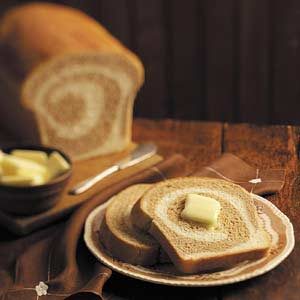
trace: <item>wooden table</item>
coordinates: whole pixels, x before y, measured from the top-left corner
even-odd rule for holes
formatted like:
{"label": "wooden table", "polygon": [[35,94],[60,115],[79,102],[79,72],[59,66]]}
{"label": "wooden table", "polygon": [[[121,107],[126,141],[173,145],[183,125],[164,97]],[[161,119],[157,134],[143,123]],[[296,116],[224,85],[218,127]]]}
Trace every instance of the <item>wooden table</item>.
{"label": "wooden table", "polygon": [[286,168],[287,173],[285,186],[279,193],[268,198],[289,217],[294,226],[296,242],[295,248],[290,256],[276,268],[268,273],[257,278],[240,283],[221,287],[205,288],[184,288],[161,286],[134,280],[114,273],[105,287],[106,299],[152,299],[189,299],[230,300],[228,299],[259,300],[276,299],[281,300],[300,299],[300,184],[298,151],[300,128],[289,126],[260,126],[244,124],[232,125],[228,124],[186,121],[173,121],[169,120],[157,121],[143,120],[135,120],[134,127],[134,140],[139,141],[153,140],[159,147],[161,154],[166,155],[177,152],[185,155],[188,159],[190,168],[195,170],[211,162],[224,152],[231,152],[242,158],[251,165],[263,168]]}

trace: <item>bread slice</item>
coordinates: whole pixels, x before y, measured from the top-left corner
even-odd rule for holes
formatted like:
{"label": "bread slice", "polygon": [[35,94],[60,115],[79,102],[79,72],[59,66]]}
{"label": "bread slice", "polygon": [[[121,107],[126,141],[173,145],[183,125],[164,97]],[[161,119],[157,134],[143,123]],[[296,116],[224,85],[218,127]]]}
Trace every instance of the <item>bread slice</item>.
{"label": "bread slice", "polygon": [[[131,216],[135,226],[151,234],[158,242],[166,252],[173,263],[182,273],[196,273],[201,271],[212,270],[230,267],[242,261],[257,259],[266,255],[270,246],[270,236],[264,229],[251,196],[248,192],[239,186],[223,180],[196,177],[170,179],[157,184],[147,191],[134,208]],[[221,210],[218,220],[218,226],[213,230],[208,230],[199,223],[186,221],[179,216],[184,207],[185,198],[188,193],[195,193],[214,198],[221,203]]]}
{"label": "bread slice", "polygon": [[117,194],[107,208],[104,218],[100,226],[99,235],[100,240],[105,247],[112,256],[118,259],[128,263],[140,265],[152,265],[158,262],[164,262],[169,261],[166,255],[161,253],[159,244],[147,233],[143,232],[132,224],[130,216],[132,207],[151,186],[148,184],[138,184],[130,187]]}
{"label": "bread slice", "polygon": [[2,91],[0,96],[1,126],[7,130],[17,138],[24,141],[34,143],[40,143],[60,148],[69,154],[75,160],[79,160],[123,150],[128,146],[131,141],[132,113],[135,97],[144,80],[144,68],[137,56],[127,49],[103,27],[93,19],[76,9],[66,6],[49,3],[30,3],[11,9],[0,20],[0,87]]}

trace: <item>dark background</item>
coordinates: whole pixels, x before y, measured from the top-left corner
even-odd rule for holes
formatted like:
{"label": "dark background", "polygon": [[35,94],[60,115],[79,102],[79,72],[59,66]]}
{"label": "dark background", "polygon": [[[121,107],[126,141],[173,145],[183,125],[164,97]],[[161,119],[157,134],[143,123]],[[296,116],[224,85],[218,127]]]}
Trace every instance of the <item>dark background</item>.
{"label": "dark background", "polygon": [[[300,0],[141,0],[66,0],[50,2],[62,3],[81,9],[101,22],[109,31],[140,56],[146,68],[146,82],[138,97],[135,109],[135,115],[140,117],[159,118],[167,117],[181,119],[212,120],[235,122],[280,123],[300,124]],[[28,1],[2,1],[0,1],[0,13],[11,6]]]}

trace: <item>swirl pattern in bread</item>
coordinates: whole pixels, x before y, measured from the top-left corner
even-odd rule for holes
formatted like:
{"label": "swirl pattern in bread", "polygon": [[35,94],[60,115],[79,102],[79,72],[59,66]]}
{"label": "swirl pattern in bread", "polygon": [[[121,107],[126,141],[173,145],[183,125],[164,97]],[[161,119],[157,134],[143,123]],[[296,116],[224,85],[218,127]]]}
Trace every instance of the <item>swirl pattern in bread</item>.
{"label": "swirl pattern in bread", "polygon": [[107,209],[103,220],[100,226],[99,237],[101,242],[109,253],[114,257],[128,263],[142,265],[152,265],[160,261],[164,261],[168,260],[166,254],[161,254],[159,244],[147,233],[139,229],[132,224],[131,217],[131,211],[133,206],[140,198],[151,186],[150,184],[140,184],[129,187],[113,197],[113,198]]}
{"label": "swirl pattern in bread", "polygon": [[123,150],[131,143],[132,111],[135,97],[144,80],[144,68],[137,56],[127,49],[104,28],[97,22],[79,10],[66,6],[46,3],[31,3],[14,7],[4,14],[0,21],[0,86],[3,92],[0,96],[0,108],[1,114],[0,125],[18,138],[27,142],[51,145],[62,149],[75,160],[79,160]]}
{"label": "swirl pattern in bread", "polygon": [[[197,177],[188,177],[167,180],[157,184],[147,191],[137,203],[132,212],[132,220],[136,226],[152,235],[166,252],[176,267],[184,273],[196,273],[202,271],[230,267],[244,260],[258,259],[266,255],[270,246],[270,237],[264,229],[263,224],[258,214],[250,193],[237,185],[223,180]],[[180,215],[184,207],[185,198],[188,193],[195,193],[214,198],[221,203],[221,210],[218,220],[218,226],[213,230],[209,230],[198,223],[182,219]]]}

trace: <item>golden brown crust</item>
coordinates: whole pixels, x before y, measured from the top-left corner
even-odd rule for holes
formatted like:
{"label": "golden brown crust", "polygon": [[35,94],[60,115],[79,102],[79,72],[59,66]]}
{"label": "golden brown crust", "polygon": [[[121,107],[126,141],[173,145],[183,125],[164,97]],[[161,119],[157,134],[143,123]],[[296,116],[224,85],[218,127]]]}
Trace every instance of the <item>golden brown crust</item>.
{"label": "golden brown crust", "polygon": [[23,78],[39,65],[55,57],[70,54],[95,51],[105,53],[109,53],[116,52],[127,58],[129,62],[134,65],[139,75],[140,84],[142,84],[144,77],[144,70],[140,61],[137,56],[127,49],[103,27],[94,20],[78,10],[66,6],[48,3],[33,3],[17,7],[10,10],[3,16],[0,25],[0,53],[4,60],[14,63],[7,67],[18,79]]}
{"label": "golden brown crust", "polygon": [[133,264],[144,265],[152,265],[156,263],[158,258],[159,252],[158,245],[155,247],[150,247],[147,249],[145,248],[141,250],[139,247],[135,246],[130,243],[126,242],[126,240],[122,239],[111,230],[109,228],[106,221],[106,217],[105,216],[101,224],[99,232],[99,236],[100,240],[105,247],[112,256],[125,262]]}
{"label": "golden brown crust", "polygon": [[142,209],[141,204],[141,200],[139,200],[134,206],[131,212],[131,218],[133,225],[140,229],[147,232],[150,227],[152,220],[152,219],[148,214],[147,212]]}
{"label": "golden brown crust", "polygon": [[131,221],[130,214],[133,206],[140,198],[152,185],[147,184],[139,184],[128,187],[118,194],[114,196],[111,202],[107,208],[99,230],[99,234],[100,240],[110,254],[111,256],[128,263],[143,265],[153,265],[159,260],[168,257],[165,255],[160,257],[160,247],[154,239],[148,234],[141,231],[133,226]]}

